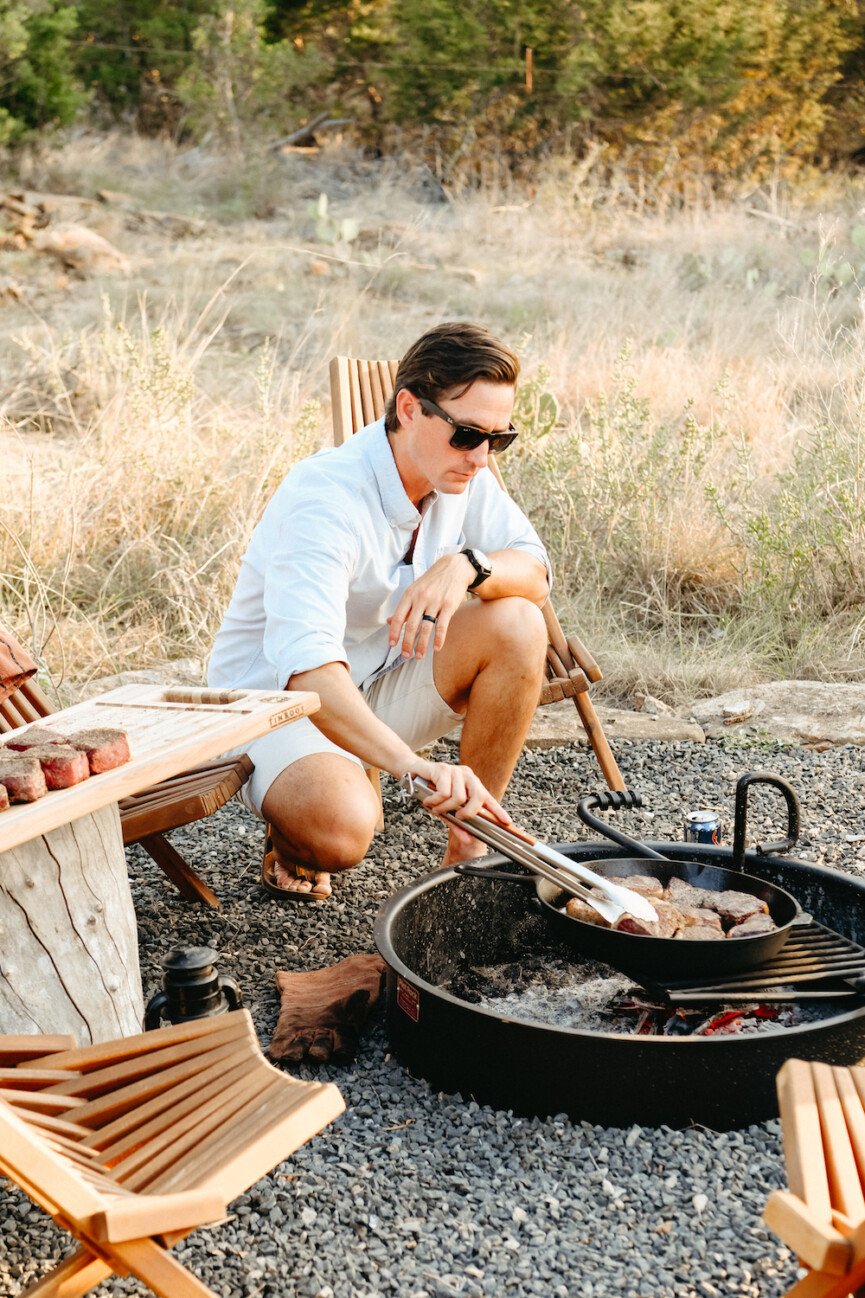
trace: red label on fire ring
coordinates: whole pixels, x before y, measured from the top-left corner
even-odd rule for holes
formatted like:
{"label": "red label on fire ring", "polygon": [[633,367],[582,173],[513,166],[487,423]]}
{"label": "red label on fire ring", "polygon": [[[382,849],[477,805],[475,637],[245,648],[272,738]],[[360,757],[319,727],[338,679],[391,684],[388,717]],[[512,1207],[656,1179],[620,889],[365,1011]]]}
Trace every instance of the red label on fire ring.
{"label": "red label on fire ring", "polygon": [[418,1023],[419,1015],[420,998],[418,990],[398,975],[396,996],[397,1004],[411,1020]]}

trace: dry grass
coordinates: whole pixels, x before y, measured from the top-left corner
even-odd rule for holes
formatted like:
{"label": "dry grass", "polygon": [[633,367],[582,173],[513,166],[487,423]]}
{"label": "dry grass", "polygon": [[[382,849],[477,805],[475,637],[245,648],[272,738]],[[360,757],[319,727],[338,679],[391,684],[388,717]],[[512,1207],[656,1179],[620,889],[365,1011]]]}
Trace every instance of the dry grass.
{"label": "dry grass", "polygon": [[[865,354],[858,280],[865,230],[861,193],[837,184],[827,193],[753,193],[736,202],[714,203],[701,188],[686,205],[656,193],[651,201],[592,169],[549,164],[530,191],[502,181],[443,200],[435,181],[411,163],[372,164],[336,147],[320,157],[252,158],[242,165],[136,138],[83,136],[19,164],[18,183],[35,190],[94,196],[99,188],[125,191],[134,206],[204,217],[205,233],[181,240],[133,223],[120,205],[81,209],[88,224],[113,241],[133,264],[129,279],[69,278],[43,255],[4,251],[0,275],[25,285],[24,301],[5,305],[0,320],[0,442],[7,467],[0,537],[0,615],[33,641],[54,673],[74,681],[181,657],[204,658],[231,589],[242,549],[265,501],[291,462],[328,438],[327,361],[336,351],[395,356],[423,329],[444,318],[476,318],[521,345],[529,399],[550,390],[560,403],[556,431],[530,437],[506,471],[557,556],[557,606],[595,648],[617,698],[643,687],[674,700],[781,673],[861,678],[865,556],[865,474],[859,452]],[[806,456],[785,499],[777,478],[798,454]],[[360,226],[350,243],[337,240],[344,217]],[[820,429],[828,442],[820,456],[809,449]],[[315,213],[321,192],[330,198],[326,219]]]}

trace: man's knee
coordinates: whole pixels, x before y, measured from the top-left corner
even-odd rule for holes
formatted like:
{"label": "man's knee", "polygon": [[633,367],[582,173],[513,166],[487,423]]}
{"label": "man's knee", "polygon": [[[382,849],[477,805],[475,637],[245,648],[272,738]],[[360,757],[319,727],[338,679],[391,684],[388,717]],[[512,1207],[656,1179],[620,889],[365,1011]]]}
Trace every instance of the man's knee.
{"label": "man's knee", "polygon": [[540,608],[529,600],[519,596],[513,596],[487,602],[484,607],[488,610],[489,633],[495,640],[498,651],[511,657],[515,654],[532,663],[543,661],[548,641],[548,634],[543,614]]}
{"label": "man's knee", "polygon": [[380,811],[379,799],[362,769],[352,762],[346,771],[344,759],[340,759],[339,778],[324,784],[312,778],[299,783],[300,771],[289,770],[272,785],[264,801],[262,811],[273,827],[275,844],[278,850],[303,862],[334,871],[353,868],[364,858],[374,835]]}

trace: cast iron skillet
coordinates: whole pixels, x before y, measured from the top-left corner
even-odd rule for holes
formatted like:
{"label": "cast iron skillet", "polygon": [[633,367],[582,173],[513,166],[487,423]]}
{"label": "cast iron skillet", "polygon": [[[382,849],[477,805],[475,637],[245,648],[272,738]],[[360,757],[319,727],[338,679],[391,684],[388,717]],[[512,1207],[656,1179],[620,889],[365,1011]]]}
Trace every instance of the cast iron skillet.
{"label": "cast iron skillet", "polygon": [[[795,923],[803,921],[800,906],[788,891],[740,871],[697,862],[672,862],[589,814],[590,806],[606,809],[641,806],[641,796],[631,793],[605,793],[581,800],[577,810],[582,820],[615,841],[631,847],[639,856],[585,862],[591,869],[605,876],[653,875],[665,885],[674,876],[700,889],[744,891],[765,901],[777,930],[764,935],[719,941],[688,941],[630,934],[580,921],[565,914],[562,909],[569,898],[553,883],[533,875],[462,863],[453,868],[465,876],[534,884],[540,906],[552,931],[580,955],[599,959],[631,973],[676,976],[720,976],[751,968],[770,960],[785,944]],[[783,843],[762,845],[761,850],[787,850],[798,838],[798,798],[782,777],[748,773],[737,782],[737,845],[744,847],[747,785],[757,782],[768,783],[782,790],[788,805],[788,836]]]}

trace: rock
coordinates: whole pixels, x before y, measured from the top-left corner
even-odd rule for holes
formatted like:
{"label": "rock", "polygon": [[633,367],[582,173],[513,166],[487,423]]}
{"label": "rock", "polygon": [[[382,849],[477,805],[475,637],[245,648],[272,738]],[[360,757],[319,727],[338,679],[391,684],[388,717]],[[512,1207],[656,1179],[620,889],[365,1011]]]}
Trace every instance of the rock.
{"label": "rock", "polygon": [[636,693],[634,697],[634,710],[653,716],[669,716],[674,715],[674,709],[669,705],[649,694]]}
{"label": "rock", "polygon": [[806,681],[780,681],[739,689],[715,698],[700,700],[691,707],[690,713],[709,737],[754,734],[808,744],[865,744],[865,685]]}
{"label": "rock", "polygon": [[144,684],[169,686],[178,684],[201,686],[205,684],[205,669],[201,660],[191,657],[171,661],[162,668],[127,671],[91,680],[77,690],[75,701],[82,702],[97,695],[123,686]]}
{"label": "rock", "polygon": [[72,222],[66,222],[35,232],[31,245],[35,250],[51,254],[59,259],[66,268],[81,273],[129,273],[130,267],[127,258],[104,238],[84,225]]}

